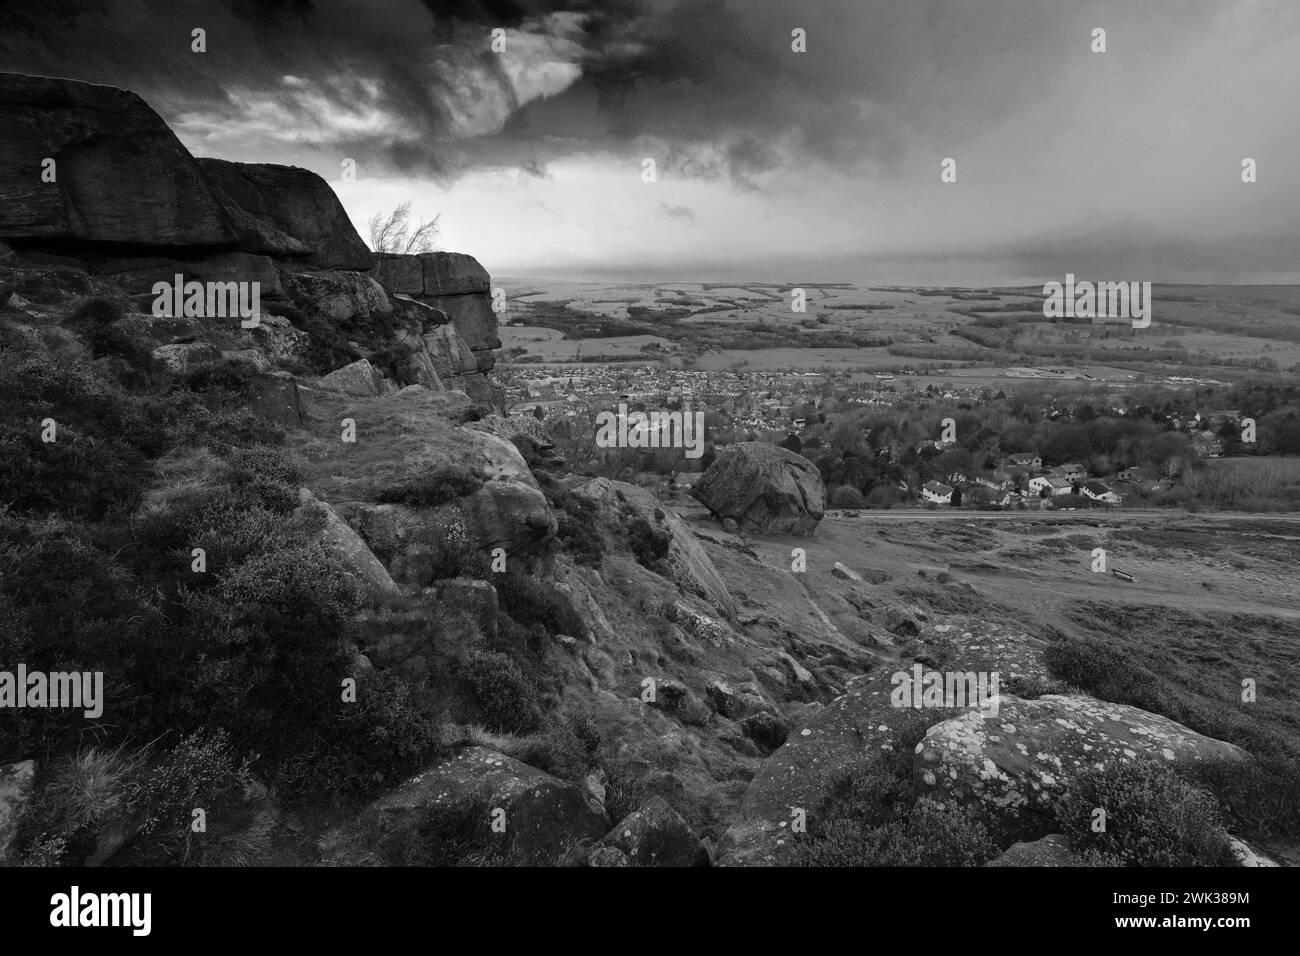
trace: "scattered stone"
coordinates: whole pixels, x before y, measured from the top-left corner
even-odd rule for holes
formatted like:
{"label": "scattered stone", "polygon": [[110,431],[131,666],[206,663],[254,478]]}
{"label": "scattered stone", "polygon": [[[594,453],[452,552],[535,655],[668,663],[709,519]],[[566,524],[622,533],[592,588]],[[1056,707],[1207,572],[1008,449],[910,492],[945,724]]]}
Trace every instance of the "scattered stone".
{"label": "scattered stone", "polygon": [[320,378],[321,387],[343,392],[348,395],[363,397],[380,395],[382,376],[366,359],[360,359],[333,371]]}
{"label": "scattered stone", "polygon": [[858,583],[866,583],[861,575],[837,561],[832,569],[832,575],[845,580]]}

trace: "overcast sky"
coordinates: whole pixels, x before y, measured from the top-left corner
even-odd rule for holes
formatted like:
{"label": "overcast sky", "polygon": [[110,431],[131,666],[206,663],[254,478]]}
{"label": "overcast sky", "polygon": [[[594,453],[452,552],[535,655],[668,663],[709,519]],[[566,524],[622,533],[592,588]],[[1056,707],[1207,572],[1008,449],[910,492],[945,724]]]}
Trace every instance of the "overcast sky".
{"label": "overcast sky", "polygon": [[[1202,282],[1298,282],[1300,273],[1300,3],[1290,0],[618,0],[560,3],[547,0],[232,0],[199,4],[183,0],[0,0],[0,69],[63,75],[132,88],[149,100],[197,155],[307,166],[331,181],[364,237],[369,216],[410,198],[416,218],[442,214],[441,247],[474,254],[495,275],[549,275],[579,278],[966,283],[1042,282],[1074,271],[1080,278]],[[191,29],[207,30],[207,53],[191,52]],[[1240,181],[1245,156],[1259,164],[1256,184]],[[957,182],[939,181],[943,158],[956,159]],[[339,181],[344,158],[356,160],[357,182]],[[1107,53],[1092,53],[1092,30],[1105,28]],[[794,28],[806,30],[807,53],[791,51]],[[658,181],[642,182],[645,158],[656,160]],[[492,30],[505,30],[505,53],[490,50]]]}

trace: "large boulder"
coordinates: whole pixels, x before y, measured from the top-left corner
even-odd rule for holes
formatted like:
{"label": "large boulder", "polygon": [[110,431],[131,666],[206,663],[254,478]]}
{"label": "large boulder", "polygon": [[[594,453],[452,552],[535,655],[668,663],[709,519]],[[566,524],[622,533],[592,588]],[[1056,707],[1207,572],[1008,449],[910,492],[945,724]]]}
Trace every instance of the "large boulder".
{"label": "large boulder", "polygon": [[322,177],[306,169],[283,165],[243,163],[206,158],[196,160],[200,167],[232,201],[251,216],[268,221],[281,231],[302,243],[308,251],[311,264],[322,269],[370,270],[373,264],[373,255],[357,233],[337,196]]}
{"label": "large boulder", "polygon": [[974,710],[932,726],[915,750],[914,781],[918,797],[943,806],[967,807],[1002,841],[1032,840],[1052,831],[1056,824],[1052,806],[1082,772],[1116,763],[1152,757],[1180,765],[1213,760],[1244,761],[1248,755],[1239,747],[1198,733],[1167,718],[1127,705],[1102,701],[1082,695],[1045,695],[1033,701],[1003,694],[996,717],[986,717]]}
{"label": "large boulder", "polygon": [[[550,866],[560,864],[577,844],[598,839],[609,831],[608,817],[586,790],[488,748],[476,746],[464,749],[374,802],[364,815],[378,827],[383,841],[400,843],[404,834],[413,836],[424,820],[442,808],[459,808],[468,803],[481,807],[481,827],[486,839],[500,839],[502,859],[515,865]],[[499,811],[504,830],[492,831],[493,811]]]}
{"label": "large boulder", "polygon": [[687,524],[676,513],[662,506],[656,497],[646,490],[630,484],[605,478],[595,478],[574,489],[574,495],[591,502],[606,519],[616,521],[623,517],[642,520],[670,536],[668,550],[661,563],[667,577],[684,589],[708,601],[728,618],[734,620],[736,616],[736,604],[724,580]]}
{"label": "large boulder", "polygon": [[691,489],[691,495],[703,503],[720,520],[734,519],[740,529],[757,534],[810,534],[816,527],[825,509],[825,488],[817,468],[805,458],[782,447],[760,442],[743,442],[726,446]]}

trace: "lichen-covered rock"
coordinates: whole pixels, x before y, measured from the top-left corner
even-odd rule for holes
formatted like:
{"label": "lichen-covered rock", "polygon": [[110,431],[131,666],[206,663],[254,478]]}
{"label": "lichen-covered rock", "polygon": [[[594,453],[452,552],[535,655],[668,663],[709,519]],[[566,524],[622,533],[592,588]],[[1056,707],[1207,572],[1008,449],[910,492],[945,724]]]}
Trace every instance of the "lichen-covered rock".
{"label": "lichen-covered rock", "polygon": [[391,315],[394,309],[384,288],[371,276],[357,272],[325,271],[285,275],[283,282],[286,291],[296,305],[305,311],[314,312],[338,322],[360,322]]}
{"label": "lichen-covered rock", "polygon": [[705,599],[729,619],[735,619],[736,605],[725,583],[706,552],[686,523],[670,509],[663,507],[654,495],[646,490],[630,484],[605,478],[595,478],[575,488],[573,494],[596,505],[601,513],[617,521],[622,517],[641,520],[670,536],[667,553],[661,561],[667,577],[689,592]]}
{"label": "lichen-covered rock", "polygon": [[183,374],[200,365],[220,360],[222,354],[215,346],[206,342],[192,342],[159,346],[151,354],[153,359],[161,364],[174,374]]}
{"label": "lichen-covered rock", "polygon": [[821,519],[825,506],[825,488],[818,469],[805,458],[782,447],[760,442],[743,442],[726,446],[692,488],[690,494],[704,504],[720,520],[733,519],[742,531],[760,534],[811,534]]}
{"label": "lichen-covered rock", "polygon": [[632,866],[695,867],[709,865],[709,856],[707,850],[683,818],[660,797],[656,796],[618,823],[601,841],[602,845],[616,848],[624,853]]}
{"label": "lichen-covered rock", "polygon": [[1081,772],[1115,763],[1153,757],[1177,765],[1209,760],[1245,760],[1246,752],[1233,744],[1207,737],[1171,720],[1128,705],[1106,702],[1082,695],[1045,695],[1033,701],[1003,694],[995,717],[971,711],[931,727],[917,748],[914,760],[914,780],[917,796],[943,806],[967,807],[1000,840],[1032,840],[1050,831],[1055,824],[1052,805]]}
{"label": "lichen-covered rock", "polygon": [[1052,833],[1032,842],[1016,842],[999,856],[985,863],[985,867],[1077,867],[1088,866],[1069,847],[1065,837],[1061,834]]}
{"label": "lichen-covered rock", "polygon": [[[483,806],[483,830],[503,842],[504,857],[509,863],[531,866],[552,866],[561,862],[575,845],[585,840],[598,840],[610,830],[608,818],[581,787],[568,783],[510,757],[482,746],[463,748],[453,756],[428,769],[372,804],[365,813],[387,837],[415,830],[424,814],[439,807],[448,807],[468,799]],[[503,811],[504,830],[497,833],[491,831],[493,810]]]}
{"label": "lichen-covered rock", "polygon": [[[1046,686],[1052,679],[1045,662],[1046,642],[1020,629],[966,615],[951,615],[922,625],[918,623],[918,632],[913,640],[901,643],[899,651],[939,668],[959,664],[959,670],[999,674],[999,686],[1014,693],[1014,685],[1007,687],[1008,681],[1017,680]],[[893,608],[900,616],[907,613],[901,609]]]}

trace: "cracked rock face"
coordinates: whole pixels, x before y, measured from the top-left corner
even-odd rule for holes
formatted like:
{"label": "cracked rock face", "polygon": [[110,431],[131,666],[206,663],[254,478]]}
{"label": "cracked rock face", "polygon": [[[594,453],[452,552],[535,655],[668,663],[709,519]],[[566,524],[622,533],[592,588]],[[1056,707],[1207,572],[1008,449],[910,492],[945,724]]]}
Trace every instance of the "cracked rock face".
{"label": "cracked rock face", "polygon": [[1080,773],[1096,768],[1151,757],[1175,764],[1209,760],[1244,760],[1247,753],[1237,746],[1205,736],[1171,720],[1128,705],[1106,702],[1085,696],[1047,695],[1030,701],[1003,694],[996,716],[985,717],[975,710],[933,726],[917,747],[914,762],[914,783],[917,796],[940,805],[968,807],[1000,841],[1033,840],[1057,828],[1052,806]]}
{"label": "cracked rock face", "polygon": [[761,442],[741,442],[726,447],[694,485],[691,495],[703,503],[720,520],[734,520],[741,530],[759,534],[812,534],[823,515],[825,507],[825,487],[817,468],[807,459],[784,448]]}

